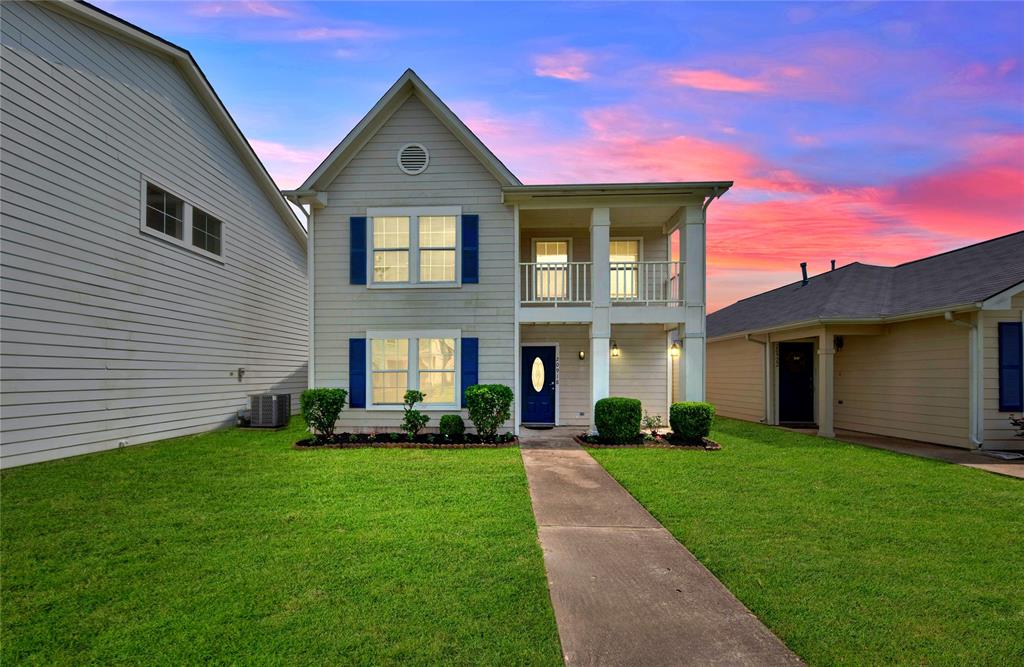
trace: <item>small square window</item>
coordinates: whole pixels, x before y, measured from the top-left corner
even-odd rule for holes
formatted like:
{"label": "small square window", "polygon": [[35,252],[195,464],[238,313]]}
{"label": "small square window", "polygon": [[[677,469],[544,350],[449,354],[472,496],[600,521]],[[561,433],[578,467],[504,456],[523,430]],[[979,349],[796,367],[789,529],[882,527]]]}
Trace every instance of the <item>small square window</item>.
{"label": "small square window", "polygon": [[146,226],[154,230],[180,240],[183,239],[184,202],[180,199],[151,184],[147,183],[146,210]]}
{"label": "small square window", "polygon": [[221,255],[221,243],[222,225],[221,221],[194,207],[192,222],[192,245],[216,255]]}

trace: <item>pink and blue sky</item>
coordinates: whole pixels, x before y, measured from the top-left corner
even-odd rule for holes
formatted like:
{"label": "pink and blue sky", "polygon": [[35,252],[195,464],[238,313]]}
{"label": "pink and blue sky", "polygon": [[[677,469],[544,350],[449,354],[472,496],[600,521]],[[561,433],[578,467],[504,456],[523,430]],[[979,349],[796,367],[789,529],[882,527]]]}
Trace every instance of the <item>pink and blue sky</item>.
{"label": "pink and blue sky", "polygon": [[281,188],[296,187],[408,66],[413,68],[525,183],[699,180],[735,180],[734,190],[712,206],[708,233],[710,310],[798,278],[801,260],[815,273],[826,269],[830,260],[893,264],[1024,229],[1024,3],[495,4],[250,2],[146,3],[102,0],[99,6],[191,50]]}

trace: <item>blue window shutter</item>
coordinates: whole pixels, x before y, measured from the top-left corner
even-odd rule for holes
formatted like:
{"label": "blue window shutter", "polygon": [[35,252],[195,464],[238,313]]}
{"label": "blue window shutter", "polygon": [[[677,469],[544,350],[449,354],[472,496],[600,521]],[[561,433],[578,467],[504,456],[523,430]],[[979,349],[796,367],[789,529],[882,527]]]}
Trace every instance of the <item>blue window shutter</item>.
{"label": "blue window shutter", "polygon": [[349,407],[354,408],[366,408],[365,390],[366,386],[366,338],[349,338]]}
{"label": "blue window shutter", "polygon": [[479,215],[462,215],[462,283],[479,283]]}
{"label": "blue window shutter", "polygon": [[1022,323],[1016,322],[999,322],[998,327],[999,363],[999,412],[1012,412],[1024,410],[1024,362],[1022,348]]}
{"label": "blue window shutter", "polygon": [[359,285],[367,284],[366,268],[367,264],[367,217],[350,217],[350,284]]}
{"label": "blue window shutter", "polygon": [[462,397],[461,406],[466,407],[465,389],[478,383],[478,358],[479,338],[464,338],[461,339],[461,355],[462,353],[460,382],[462,391]]}

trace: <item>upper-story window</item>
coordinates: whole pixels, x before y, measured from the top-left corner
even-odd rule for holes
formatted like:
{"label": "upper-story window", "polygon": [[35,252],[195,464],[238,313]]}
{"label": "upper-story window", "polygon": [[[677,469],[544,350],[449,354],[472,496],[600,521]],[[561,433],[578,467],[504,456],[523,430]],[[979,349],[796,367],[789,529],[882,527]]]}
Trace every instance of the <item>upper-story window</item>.
{"label": "upper-story window", "polygon": [[212,256],[219,259],[222,254],[224,225],[220,220],[165,189],[147,180],[143,180],[143,212],[140,229],[144,232],[183,246],[201,254]]}
{"label": "upper-story window", "polygon": [[409,281],[410,236],[410,218],[406,216],[381,216],[373,218],[373,252],[374,282],[385,283]]}
{"label": "upper-story window", "polygon": [[221,221],[194,207],[192,221],[192,245],[215,255],[221,255],[221,237],[222,225]]}
{"label": "upper-story window", "polygon": [[184,202],[179,198],[164,191],[151,183],[146,184],[146,199],[145,222],[146,226],[151,229],[178,239],[183,239],[185,210]]}
{"label": "upper-story window", "polygon": [[428,207],[421,209],[371,209],[368,213],[371,226],[370,243],[373,284],[383,286],[399,286],[454,285],[458,283],[459,236],[458,231],[460,210],[454,207]]}

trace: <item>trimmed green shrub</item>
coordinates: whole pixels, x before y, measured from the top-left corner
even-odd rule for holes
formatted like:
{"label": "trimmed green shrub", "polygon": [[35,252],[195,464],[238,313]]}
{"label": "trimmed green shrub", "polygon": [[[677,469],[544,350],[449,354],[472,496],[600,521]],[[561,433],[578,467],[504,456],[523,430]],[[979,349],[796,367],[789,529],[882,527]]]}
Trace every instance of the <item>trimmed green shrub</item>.
{"label": "trimmed green shrub", "polygon": [[439,431],[441,435],[453,440],[457,440],[462,438],[465,432],[465,425],[463,419],[458,415],[444,415],[440,418],[439,427]]}
{"label": "trimmed green shrub", "polygon": [[704,438],[708,437],[715,414],[715,409],[711,404],[704,402],[681,402],[672,404],[670,410],[670,425],[675,437],[687,442],[699,442]]}
{"label": "trimmed green shrub", "polygon": [[641,421],[643,414],[641,401],[633,398],[617,397],[609,397],[598,400],[595,404],[594,411],[595,423],[600,439],[609,442],[633,442],[640,438]]}
{"label": "trimmed green shrub", "polygon": [[402,424],[402,428],[407,434],[410,440],[414,439],[419,432],[429,421],[430,417],[419,411],[414,409],[415,404],[424,400],[425,396],[422,392],[415,390],[407,390],[404,395],[404,416]]}
{"label": "trimmed green shrub", "polygon": [[347,399],[347,391],[339,388],[314,388],[303,391],[300,397],[300,407],[303,420],[318,438],[329,439],[334,435],[335,424],[338,419]]}
{"label": "trimmed green shrub", "polygon": [[511,407],[514,400],[513,390],[507,386],[499,384],[482,385],[478,384],[466,388],[465,393],[467,407],[470,419],[475,426],[479,435],[484,442],[490,442],[494,439],[498,429],[511,418]]}

